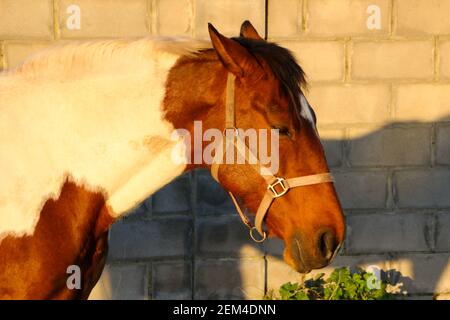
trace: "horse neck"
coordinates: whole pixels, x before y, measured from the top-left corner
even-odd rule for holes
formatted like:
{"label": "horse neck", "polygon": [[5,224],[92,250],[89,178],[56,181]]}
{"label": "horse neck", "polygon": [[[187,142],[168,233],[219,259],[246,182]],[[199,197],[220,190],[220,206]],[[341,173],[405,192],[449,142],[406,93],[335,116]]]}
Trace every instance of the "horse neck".
{"label": "horse neck", "polygon": [[[191,137],[190,142],[191,160],[193,160],[195,151],[194,142],[194,136],[199,134],[198,130],[194,133],[194,122],[201,123],[202,129],[201,136],[205,130],[212,128],[223,130],[225,125],[225,111],[224,106],[225,92],[227,77],[227,71],[218,59],[214,51],[209,50],[202,53],[197,57],[184,57],[180,59],[170,72],[168,78],[166,86],[167,90],[164,101],[165,119],[172,123],[175,129],[184,129],[188,131]],[[210,166],[204,162],[198,163],[193,163],[192,161],[187,164],[185,172],[200,167],[206,168]],[[206,142],[203,142],[201,150],[205,147]]]}
{"label": "horse neck", "polygon": [[[101,191],[114,218],[121,216],[159,189],[183,173],[186,166],[171,162],[171,152],[178,142],[171,140],[172,125],[164,119],[161,107],[168,73],[179,56],[156,52],[139,70],[133,69],[125,73],[121,70],[105,76],[96,72],[73,78],[69,81],[54,81],[52,72],[45,76],[39,77],[37,72],[30,74],[21,73],[5,75],[0,85],[0,99],[5,117],[0,117],[0,125],[5,131],[14,133],[14,139],[9,135],[0,136],[0,159],[6,159],[0,167],[2,182],[0,186],[0,199],[8,199],[0,205],[0,239],[2,233],[32,234],[39,218],[43,203],[50,197],[57,199],[68,174],[76,185],[90,191]],[[34,108],[33,116],[28,116],[30,108]],[[12,121],[8,119],[21,119],[21,121]],[[23,150],[28,150],[25,158]]]}

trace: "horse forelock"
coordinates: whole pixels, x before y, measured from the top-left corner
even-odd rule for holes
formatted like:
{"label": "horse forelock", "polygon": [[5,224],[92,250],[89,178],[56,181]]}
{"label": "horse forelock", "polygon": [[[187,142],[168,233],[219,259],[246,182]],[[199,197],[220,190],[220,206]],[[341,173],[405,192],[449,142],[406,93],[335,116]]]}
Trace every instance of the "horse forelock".
{"label": "horse forelock", "polygon": [[[250,39],[242,37],[232,38],[246,48],[255,58],[264,60],[270,68],[274,76],[279,81],[281,92],[290,100],[289,107],[289,111],[297,128],[300,126],[300,118],[310,111],[308,110],[301,110],[306,107],[301,102],[301,97],[303,96],[302,87],[307,88],[307,84],[305,72],[298,63],[291,51],[274,43],[266,41]],[[310,118],[306,118],[307,120],[311,120]]]}

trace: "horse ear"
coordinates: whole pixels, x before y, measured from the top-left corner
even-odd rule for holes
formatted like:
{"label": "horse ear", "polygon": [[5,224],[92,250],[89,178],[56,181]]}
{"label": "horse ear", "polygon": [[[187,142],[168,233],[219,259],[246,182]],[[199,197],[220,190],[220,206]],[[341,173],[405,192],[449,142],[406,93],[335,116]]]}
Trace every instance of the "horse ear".
{"label": "horse ear", "polygon": [[243,37],[256,40],[264,40],[258,33],[256,29],[254,27],[250,22],[250,21],[247,20],[243,22],[240,29],[240,36]]}
{"label": "horse ear", "polygon": [[217,31],[212,24],[209,23],[208,26],[210,37],[214,48],[219,57],[219,58],[227,69],[238,77],[242,77],[250,73],[254,70],[257,65],[255,58],[249,53],[247,49],[242,46],[236,41],[228,38],[224,36]]}

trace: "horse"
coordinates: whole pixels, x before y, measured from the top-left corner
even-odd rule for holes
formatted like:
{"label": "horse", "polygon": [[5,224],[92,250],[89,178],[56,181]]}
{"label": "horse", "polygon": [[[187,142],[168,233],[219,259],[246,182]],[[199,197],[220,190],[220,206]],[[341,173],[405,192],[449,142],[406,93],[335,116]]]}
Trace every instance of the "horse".
{"label": "horse", "polygon": [[[185,172],[199,167],[208,168],[219,183],[230,193],[240,215],[255,241],[262,241],[268,236],[284,240],[284,261],[301,273],[329,265],[344,240],[345,228],[344,216],[332,180],[318,133],[314,111],[303,94],[307,78],[290,51],[263,39],[249,21],[244,21],[238,37],[228,38],[208,24],[210,41],[165,37],[130,40],[91,41],[54,47],[31,57],[16,68],[3,71],[0,76],[0,222],[0,299],[86,299],[98,280],[104,267],[108,248],[108,231],[112,224],[157,190]],[[199,147],[180,136],[174,138],[174,130],[182,128],[193,135],[195,121],[201,121],[204,130],[216,129],[224,133],[219,142],[225,144],[225,154],[238,147],[236,142],[229,144],[228,131],[240,142],[245,154],[251,155],[247,139],[238,139],[238,129],[272,130],[270,137],[279,137],[279,163],[277,172],[271,172],[257,159],[252,163],[223,162],[215,151],[213,161],[186,161],[207,147],[204,140]],[[68,286],[68,269],[76,265],[81,273],[80,287]],[[256,214],[253,224],[241,206]],[[182,157],[185,161],[174,161],[174,153]]]}

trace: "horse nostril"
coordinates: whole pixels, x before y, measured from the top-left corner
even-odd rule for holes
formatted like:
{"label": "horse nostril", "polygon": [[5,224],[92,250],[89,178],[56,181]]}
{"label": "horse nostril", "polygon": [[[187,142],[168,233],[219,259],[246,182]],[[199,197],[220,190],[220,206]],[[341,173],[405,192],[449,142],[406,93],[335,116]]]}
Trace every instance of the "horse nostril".
{"label": "horse nostril", "polygon": [[318,250],[320,255],[327,260],[329,260],[332,258],[335,251],[337,247],[337,243],[335,235],[332,231],[328,230],[327,230],[319,234],[318,241]]}

